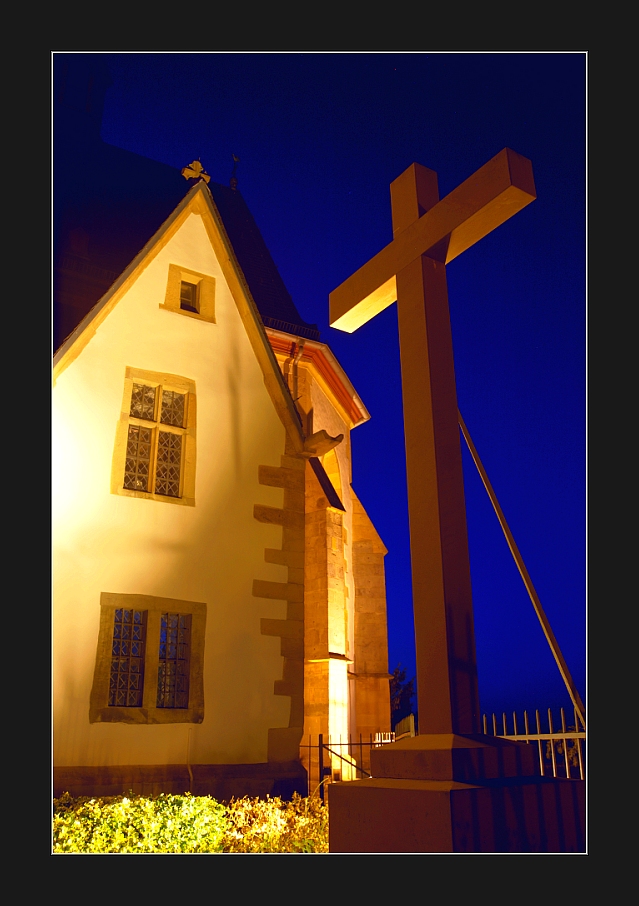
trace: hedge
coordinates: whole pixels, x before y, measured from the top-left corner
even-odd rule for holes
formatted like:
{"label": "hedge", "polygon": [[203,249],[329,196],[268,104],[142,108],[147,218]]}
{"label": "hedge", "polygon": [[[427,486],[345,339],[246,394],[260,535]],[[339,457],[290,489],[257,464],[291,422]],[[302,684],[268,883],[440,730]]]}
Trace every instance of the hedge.
{"label": "hedge", "polygon": [[103,853],[107,854],[150,853],[303,853],[328,852],[328,809],[317,796],[306,799],[295,794],[291,802],[282,801],[279,797],[235,799],[225,805],[208,796],[176,795],[162,794],[150,797],[134,794],[109,797],[72,797],[67,793],[54,801],[53,820],[53,853]]}

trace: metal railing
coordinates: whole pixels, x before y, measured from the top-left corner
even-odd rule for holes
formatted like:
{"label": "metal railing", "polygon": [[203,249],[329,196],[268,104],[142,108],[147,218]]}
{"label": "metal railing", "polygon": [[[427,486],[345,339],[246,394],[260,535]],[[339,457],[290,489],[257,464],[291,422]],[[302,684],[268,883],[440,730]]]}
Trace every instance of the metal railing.
{"label": "metal railing", "polygon": [[313,743],[309,735],[307,743],[303,743],[300,747],[301,760],[306,768],[308,776],[308,796],[318,793],[324,802],[326,784],[334,780],[370,778],[370,750],[395,741],[395,733],[379,731],[365,739],[361,733],[357,739],[350,735],[346,741],[341,736],[338,740],[319,734],[317,743]]}
{"label": "metal railing", "polygon": [[539,710],[535,711],[535,728],[531,730],[528,712],[523,711],[523,734],[518,726],[516,712],[512,712],[512,733],[510,730],[506,713],[502,712],[501,727],[498,726],[498,720],[494,712],[489,722],[487,715],[483,715],[483,734],[530,743],[537,743],[541,776],[551,776],[555,778],[585,779],[585,752],[586,730],[579,731],[580,722],[576,709],[574,713],[574,724],[567,727],[564,709],[560,709],[560,730],[553,726],[552,708],[547,711],[547,731],[543,730]]}
{"label": "metal railing", "polygon": [[[567,726],[565,711],[561,707],[559,728],[554,726],[552,708],[547,710],[547,724],[543,727],[539,710],[535,711],[533,726],[527,711],[523,711],[523,728],[514,711],[511,722],[504,711],[499,720],[494,713],[489,717],[483,714],[483,730],[484,734],[537,745],[540,772],[541,776],[584,780],[586,765],[585,751],[586,731],[577,729],[580,725],[579,718],[575,710],[573,725]],[[300,748],[300,755],[308,775],[308,795],[318,793],[324,801],[326,784],[332,781],[351,780],[370,777],[370,753],[372,749],[414,734],[414,723],[406,733],[379,732],[372,734],[366,739],[360,734],[359,738],[335,739],[320,734],[314,744],[311,737]],[[405,730],[403,726],[395,729]]]}

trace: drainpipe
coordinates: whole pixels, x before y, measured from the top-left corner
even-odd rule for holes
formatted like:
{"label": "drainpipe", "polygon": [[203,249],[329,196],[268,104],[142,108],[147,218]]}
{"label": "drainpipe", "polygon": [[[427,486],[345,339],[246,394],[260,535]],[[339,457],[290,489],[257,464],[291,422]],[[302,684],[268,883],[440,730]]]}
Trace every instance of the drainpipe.
{"label": "drainpipe", "polygon": [[297,346],[297,350],[293,359],[292,365],[293,373],[293,400],[297,405],[298,391],[298,364],[302,356],[304,348],[305,340],[301,339]]}

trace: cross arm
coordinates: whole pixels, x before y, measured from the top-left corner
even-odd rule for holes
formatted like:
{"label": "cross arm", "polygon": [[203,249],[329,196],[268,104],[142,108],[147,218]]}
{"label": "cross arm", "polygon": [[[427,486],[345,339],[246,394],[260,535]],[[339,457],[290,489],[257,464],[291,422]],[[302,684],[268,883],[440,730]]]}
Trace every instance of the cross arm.
{"label": "cross arm", "polygon": [[333,327],[349,332],[354,331],[396,300],[396,275],[414,259],[425,254],[448,263],[535,199],[536,195],[531,161],[509,149],[503,150],[403,231],[390,243],[329,295],[330,322]]}

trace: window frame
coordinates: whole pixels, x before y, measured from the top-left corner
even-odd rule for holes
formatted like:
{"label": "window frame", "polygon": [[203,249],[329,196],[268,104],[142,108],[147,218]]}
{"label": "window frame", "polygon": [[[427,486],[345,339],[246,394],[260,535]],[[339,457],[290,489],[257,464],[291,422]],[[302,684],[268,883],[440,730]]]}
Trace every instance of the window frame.
{"label": "window frame", "polygon": [[[110,722],[142,724],[185,723],[201,723],[204,718],[204,697],[203,674],[207,605],[203,603],[145,595],[133,594],[100,593],[100,623],[93,683],[90,699],[89,719],[91,723]],[[114,619],[119,608],[146,612],[146,631],[142,706],[110,706],[109,698]],[[167,612],[187,614],[191,617],[191,629],[189,671],[189,704],[187,708],[157,707],[161,614]]]}
{"label": "window frame", "polygon": [[[195,382],[179,376],[126,367],[121,411],[117,426],[111,478],[111,493],[121,496],[133,497],[180,505],[195,506],[196,426],[196,403]],[[142,426],[152,429],[152,455],[149,484],[150,490],[144,490],[124,487],[128,440],[130,426]],[[156,493],[155,488],[159,431],[177,434],[182,437],[179,497]],[[160,422],[162,391],[171,391],[185,395],[185,424],[181,428]],[[154,419],[143,419],[131,414],[131,401],[135,383],[156,388]]]}
{"label": "window frame", "polygon": [[[182,279],[180,283],[180,311],[186,311],[195,314],[200,314],[200,296],[198,284]],[[192,291],[189,295],[188,305],[185,301],[185,287],[190,287]]]}
{"label": "window frame", "polygon": [[[211,323],[216,323],[215,308],[215,286],[216,282],[213,276],[205,274],[174,264],[169,264],[168,271],[167,287],[164,301],[159,304],[160,309],[176,313],[184,316]],[[182,282],[196,286],[197,311],[191,311],[181,307],[181,286]]]}

